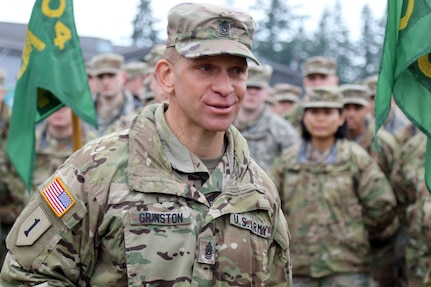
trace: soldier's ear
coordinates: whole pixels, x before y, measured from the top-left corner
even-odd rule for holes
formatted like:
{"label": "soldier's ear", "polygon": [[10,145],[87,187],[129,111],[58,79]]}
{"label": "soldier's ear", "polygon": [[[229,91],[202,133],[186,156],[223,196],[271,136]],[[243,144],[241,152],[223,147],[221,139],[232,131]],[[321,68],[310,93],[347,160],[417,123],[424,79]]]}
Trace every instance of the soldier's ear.
{"label": "soldier's ear", "polygon": [[158,82],[160,86],[163,91],[164,92],[169,95],[173,93],[174,89],[174,74],[173,65],[168,61],[164,59],[160,59],[157,63],[155,67],[155,74]]}

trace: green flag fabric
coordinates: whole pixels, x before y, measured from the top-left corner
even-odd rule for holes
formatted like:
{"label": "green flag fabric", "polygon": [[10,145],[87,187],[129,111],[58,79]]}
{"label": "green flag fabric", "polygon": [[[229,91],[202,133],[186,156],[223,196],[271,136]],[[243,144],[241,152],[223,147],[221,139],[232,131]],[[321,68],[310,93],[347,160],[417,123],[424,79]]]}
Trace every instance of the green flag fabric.
{"label": "green flag fabric", "polygon": [[397,104],[403,112],[428,138],[425,165],[425,181],[430,192],[431,188],[431,143],[430,139],[431,133],[431,65],[430,61],[431,43],[430,31],[431,25],[431,0],[388,0],[388,9],[386,30],[375,101],[376,133],[385,122],[389,114],[392,95]]}
{"label": "green flag fabric", "polygon": [[78,117],[97,128],[96,114],[88,84],[84,61],[75,25],[72,0],[36,0],[32,12],[31,18],[27,26],[25,46],[22,55],[22,64],[17,76],[10,126],[7,142],[7,153],[13,165],[28,189],[31,185],[34,165],[35,125],[57,110],[66,105],[71,108]]}

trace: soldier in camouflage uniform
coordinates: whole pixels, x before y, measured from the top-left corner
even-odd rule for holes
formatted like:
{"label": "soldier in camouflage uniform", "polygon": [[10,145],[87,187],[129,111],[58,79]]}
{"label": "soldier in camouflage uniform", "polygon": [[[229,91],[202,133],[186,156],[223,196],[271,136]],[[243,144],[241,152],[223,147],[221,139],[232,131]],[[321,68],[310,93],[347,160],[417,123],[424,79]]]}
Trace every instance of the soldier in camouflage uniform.
{"label": "soldier in camouflage uniform", "polygon": [[429,198],[429,193],[426,187],[424,179],[425,169],[424,171],[427,138],[422,132],[418,131],[418,133],[406,142],[397,154],[393,169],[391,176],[391,182],[397,198],[398,204],[398,210],[402,231],[398,239],[397,249],[397,253],[405,256],[407,267],[400,269],[400,275],[403,285],[399,284],[397,286],[410,286],[415,287],[431,285],[431,278],[428,277],[431,273],[431,247],[429,243],[431,239],[429,218],[431,218],[429,212],[430,203]]}
{"label": "soldier in camouflage uniform", "polygon": [[130,127],[91,142],[75,153],[41,186],[17,221],[7,240],[9,252],[1,273],[1,281],[14,285],[101,286],[290,286],[291,274],[287,223],[282,213],[278,192],[268,175],[250,158],[246,139],[231,125],[245,95],[247,74],[247,58],[257,62],[250,50],[255,25],[253,20],[246,12],[225,7],[193,3],[183,3],[172,8],[168,14],[168,36],[165,57],[156,64],[156,72],[160,85],[169,95],[169,103],[150,105],[134,120]]}
{"label": "soldier in camouflage uniform", "polygon": [[[305,90],[316,87],[321,86],[333,87],[337,87],[339,80],[337,74],[337,64],[335,60],[331,58],[318,55],[307,59],[306,59],[304,64],[303,71],[303,86]],[[301,133],[301,129],[302,115],[301,105],[297,105],[291,109],[284,117],[287,120],[296,128],[299,133]]]}
{"label": "soldier in camouflage uniform", "polygon": [[135,109],[139,108],[142,104],[142,102],[147,91],[146,89],[145,80],[146,80],[148,67],[146,63],[138,61],[130,62],[125,65],[125,70],[127,74],[127,79],[124,86],[126,90],[127,90],[133,95],[134,105]]}
{"label": "soldier in camouflage uniform", "polygon": [[320,56],[321,55],[307,58],[304,63],[303,80],[303,85],[305,89],[307,89],[322,86],[329,86],[334,87],[338,86],[339,80],[337,73],[337,62],[333,59],[328,57]]}
{"label": "soldier in camouflage uniform", "polygon": [[146,77],[146,84],[148,87],[148,89],[144,96],[140,107],[136,108],[133,112],[122,116],[110,125],[104,134],[108,134],[125,127],[129,126],[133,119],[148,105],[156,103],[160,103],[167,102],[168,96],[161,88],[156,78],[154,67],[156,65],[157,61],[161,59],[166,48],[165,45],[155,45],[145,59],[148,66]]}
{"label": "soldier in camouflage uniform", "polygon": [[28,199],[28,193],[23,189],[17,189],[21,187],[21,181],[8,158],[6,152],[6,144],[9,125],[11,112],[10,108],[4,100],[6,93],[5,85],[6,75],[6,71],[1,69],[0,72],[0,225],[0,265],[2,264],[7,252],[5,241],[7,235],[13,224],[23,208]]}
{"label": "soldier in camouflage uniform", "polygon": [[[369,92],[368,88],[362,85],[343,85],[339,87],[344,97],[344,109],[348,130],[348,138],[356,142],[363,147],[378,164],[389,180],[397,148],[397,142],[392,135],[382,129],[377,134],[377,138],[381,151],[378,152],[374,143],[374,138],[375,124],[372,118],[369,117]],[[371,271],[374,278],[379,283],[379,287],[392,287],[397,286],[398,278],[398,265],[397,260],[402,260],[396,256],[395,247],[399,231],[392,237],[385,237],[384,239],[374,238],[371,241],[372,255],[372,267]]]}
{"label": "soldier in camouflage uniform", "polygon": [[134,111],[135,107],[132,94],[123,87],[126,80],[127,75],[124,69],[124,57],[118,54],[112,53],[103,53],[93,57],[91,61],[92,71],[97,80],[99,90],[95,98],[95,103],[98,127],[97,131],[90,125],[86,123],[83,124],[87,129],[91,130],[99,135],[103,135],[111,124],[119,118]]}
{"label": "soldier in camouflage uniform", "polygon": [[156,64],[162,57],[166,49],[166,46],[162,44],[158,44],[153,47],[150,51],[144,58],[144,60],[148,67],[146,77],[145,84],[147,87],[147,91],[144,96],[144,100],[142,103],[142,107],[145,107],[147,105],[155,103],[159,103],[167,101],[168,96],[160,88],[157,81],[155,73],[154,68]]}
{"label": "soldier in camouflage uniform", "polygon": [[[71,110],[69,107],[63,107],[48,117],[42,124],[37,127],[35,135],[36,139],[35,150],[35,166],[33,172],[32,191],[35,191],[37,187],[45,181],[73,152],[73,143],[72,136],[73,132]],[[86,130],[82,127],[81,132],[81,138],[83,145],[99,136],[90,130]]]}
{"label": "soldier in camouflage uniform", "polygon": [[375,125],[374,120],[369,117],[369,92],[367,88],[362,85],[340,85],[340,89],[344,97],[344,111],[346,118],[349,139],[353,140],[362,146],[376,161],[389,179],[390,176],[394,160],[395,153],[398,147],[395,138],[389,133],[382,129],[377,134],[378,143],[381,149],[381,153],[377,151],[374,142],[374,137]]}
{"label": "soldier in camouflage uniform", "polygon": [[[396,104],[393,97],[391,99],[391,107],[390,112],[386,121],[383,126],[384,130],[393,136],[398,136],[396,135],[403,136],[399,133],[401,133],[408,127],[410,122],[406,116],[402,112]],[[370,90],[369,98],[370,102],[370,111],[372,116],[374,117],[375,107],[375,98],[377,87],[378,79],[378,75],[372,75],[362,80],[362,85],[367,86]],[[401,140],[404,138],[400,138]]]}
{"label": "soldier in camouflage uniform", "polygon": [[299,136],[297,132],[290,123],[278,115],[272,112],[266,101],[269,96],[269,81],[272,74],[272,68],[267,65],[258,66],[254,65],[249,67],[249,71],[246,96],[239,112],[234,122],[235,127],[241,132],[243,136],[247,139],[251,155],[256,161],[265,171],[269,171],[271,165],[274,159],[280,155],[283,150],[299,140]]}
{"label": "soldier in camouflage uniform", "polygon": [[85,62],[87,78],[87,80],[93,100],[94,100],[97,94],[99,89],[98,84],[99,84],[96,77],[95,77],[93,73],[93,69],[92,64],[90,60],[89,60]]}
{"label": "soldier in camouflage uniform", "polygon": [[274,86],[273,93],[273,101],[274,103],[272,107],[272,111],[277,114],[283,117],[288,113],[291,109],[300,104],[302,93],[302,89],[301,87],[286,83],[279,83]]}
{"label": "soldier in camouflage uniform", "polygon": [[[379,233],[391,225],[393,231],[397,223],[393,221],[395,210],[395,197],[388,180],[375,162],[361,146],[345,138],[345,122],[342,112],[343,104],[342,95],[336,87],[321,87],[307,91],[302,105],[304,109],[302,141],[284,151],[281,157],[275,161],[271,174],[280,192],[282,207],[288,221],[291,234],[291,246],[293,277],[293,286],[302,287],[332,287],[371,286],[369,236],[384,236]],[[388,232],[385,236],[392,236]]]}

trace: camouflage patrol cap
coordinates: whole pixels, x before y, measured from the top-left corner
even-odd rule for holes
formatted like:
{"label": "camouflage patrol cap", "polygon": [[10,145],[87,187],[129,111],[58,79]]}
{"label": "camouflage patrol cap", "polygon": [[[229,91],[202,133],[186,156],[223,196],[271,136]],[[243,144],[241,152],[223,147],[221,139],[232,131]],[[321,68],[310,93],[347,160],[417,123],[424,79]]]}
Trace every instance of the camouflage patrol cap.
{"label": "camouflage patrol cap", "polygon": [[125,70],[127,73],[127,78],[130,79],[131,79],[140,75],[142,76],[146,74],[148,67],[144,62],[130,62],[125,65]]}
{"label": "camouflage patrol cap", "polygon": [[148,54],[144,57],[144,61],[149,65],[147,66],[153,67],[156,65],[157,61],[161,59],[166,49],[166,46],[162,44],[158,44],[154,46],[153,47]]}
{"label": "camouflage patrol cap", "polygon": [[363,106],[368,106],[369,104],[368,99],[369,101],[369,91],[368,87],[361,85],[354,84],[348,85],[347,84],[339,87],[341,92],[343,95],[343,100],[344,104],[355,104]]}
{"label": "camouflage patrol cap", "polygon": [[93,75],[96,76],[103,74],[116,74],[121,72],[124,68],[124,58],[122,55],[113,53],[102,53],[104,54],[99,54],[93,57],[91,61],[91,63],[93,71]]}
{"label": "camouflage patrol cap", "polygon": [[280,102],[287,101],[294,102],[296,103],[300,101],[300,97],[302,93],[302,91],[301,87],[293,85],[286,83],[279,83],[274,86],[274,99],[276,102]]}
{"label": "camouflage patrol cap", "polygon": [[377,88],[378,79],[378,75],[376,74],[374,75],[372,75],[366,78],[362,81],[362,84],[368,87],[369,91],[369,96],[375,96]]}
{"label": "camouflage patrol cap", "polygon": [[0,88],[4,88],[6,80],[6,74],[7,76],[6,70],[2,69],[0,69]]}
{"label": "camouflage patrol cap", "polygon": [[166,47],[175,47],[180,54],[187,58],[195,58],[207,56],[224,55],[233,55],[248,58],[258,64],[259,63],[251,51],[252,41],[255,28],[255,23],[252,17],[245,11],[232,8],[208,4],[194,3],[183,3],[173,7],[168,14],[168,22]]}
{"label": "camouflage patrol cap", "polygon": [[259,66],[255,65],[250,65],[248,69],[247,87],[255,87],[262,88],[268,86],[271,77],[273,72],[273,68],[269,65],[264,64]]}
{"label": "camouflage patrol cap", "polygon": [[343,96],[338,87],[321,86],[311,89],[307,89],[305,97],[301,107],[305,108],[343,108]]}
{"label": "camouflage patrol cap", "polygon": [[86,61],[85,64],[86,72],[87,76],[93,76],[93,69],[92,64],[90,60]]}
{"label": "camouflage patrol cap", "polygon": [[307,76],[311,74],[335,75],[337,66],[336,62],[334,59],[322,56],[316,56],[314,57],[308,58],[305,62],[303,76]]}

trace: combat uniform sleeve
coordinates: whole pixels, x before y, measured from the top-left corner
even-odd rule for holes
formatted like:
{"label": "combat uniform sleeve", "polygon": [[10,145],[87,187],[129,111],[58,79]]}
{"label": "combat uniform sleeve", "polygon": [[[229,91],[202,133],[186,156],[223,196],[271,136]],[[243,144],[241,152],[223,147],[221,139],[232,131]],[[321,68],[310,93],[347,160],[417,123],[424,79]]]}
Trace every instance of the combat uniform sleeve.
{"label": "combat uniform sleeve", "polygon": [[354,151],[353,165],[358,169],[354,171],[355,183],[355,188],[360,201],[363,208],[364,220],[371,238],[377,238],[382,239],[390,237],[394,233],[398,226],[398,222],[396,214],[396,201],[394,193],[387,178],[373,159],[369,156],[365,150],[353,147]]}
{"label": "combat uniform sleeve", "polygon": [[272,258],[272,262],[269,262],[269,282],[267,282],[267,286],[291,286],[292,282],[292,266],[290,258],[290,252],[289,248],[290,236],[287,222],[280,208],[277,217],[277,222],[275,226],[275,233],[274,237],[276,244],[273,244],[269,252],[269,258]]}
{"label": "combat uniform sleeve", "polygon": [[[39,187],[39,191],[35,193],[16,221],[6,241],[9,252],[2,269],[0,277],[3,286],[10,284],[15,286],[20,285],[33,286],[41,284],[52,286],[71,286],[82,285],[80,281],[90,277],[96,255],[95,238],[99,205],[94,196],[85,190],[94,190],[91,183],[85,181],[77,169],[73,165],[65,163],[58,171]],[[92,211],[95,217],[89,218],[88,210]]]}

